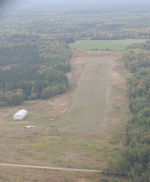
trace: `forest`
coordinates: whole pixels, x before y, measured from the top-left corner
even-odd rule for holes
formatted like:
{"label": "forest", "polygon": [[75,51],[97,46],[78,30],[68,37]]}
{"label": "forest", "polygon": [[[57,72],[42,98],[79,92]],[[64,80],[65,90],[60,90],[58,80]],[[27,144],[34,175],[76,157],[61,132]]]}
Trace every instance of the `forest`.
{"label": "forest", "polygon": [[16,105],[20,104],[25,100],[41,98],[46,99],[51,97],[57,94],[64,93],[68,87],[68,81],[65,73],[70,71],[70,66],[68,60],[71,56],[71,52],[68,48],[67,44],[63,41],[60,41],[55,39],[51,39],[47,37],[36,35],[38,36],[15,33],[16,34],[6,35],[5,40],[1,40],[0,53],[0,89],[0,97],[1,105]]}
{"label": "forest", "polygon": [[131,75],[127,81],[128,91],[127,96],[129,100],[129,109],[132,114],[131,118],[126,125],[125,149],[123,149],[119,158],[109,164],[109,168],[107,172],[110,173],[122,175],[128,177],[133,182],[148,182],[150,178],[150,172],[149,174],[150,168],[150,40],[145,43],[135,44],[128,47],[128,50],[123,54],[123,59],[126,69],[128,69]]}

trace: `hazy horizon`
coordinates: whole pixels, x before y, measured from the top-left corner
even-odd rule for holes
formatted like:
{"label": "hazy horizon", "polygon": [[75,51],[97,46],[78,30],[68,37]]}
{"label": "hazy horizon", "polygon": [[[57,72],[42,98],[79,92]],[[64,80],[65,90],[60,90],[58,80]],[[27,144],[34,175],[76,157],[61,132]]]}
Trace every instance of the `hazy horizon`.
{"label": "hazy horizon", "polygon": [[107,8],[112,9],[120,7],[121,8],[125,8],[125,7],[129,8],[133,8],[138,6],[140,7],[150,5],[150,3],[145,0],[122,0],[123,1],[117,0],[81,0],[83,1],[77,0],[57,0],[54,2],[52,2],[48,0],[0,0],[1,12],[2,10],[6,11],[11,9],[12,11],[21,10],[31,10],[37,8],[50,7],[48,8],[55,9],[71,9],[77,9],[75,10],[82,9],[88,9],[92,8],[107,9]]}

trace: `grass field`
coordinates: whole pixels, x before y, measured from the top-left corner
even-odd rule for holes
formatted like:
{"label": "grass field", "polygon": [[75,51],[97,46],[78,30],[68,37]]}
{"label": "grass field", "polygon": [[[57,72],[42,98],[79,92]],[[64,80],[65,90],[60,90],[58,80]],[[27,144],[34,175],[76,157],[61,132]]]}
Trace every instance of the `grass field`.
{"label": "grass field", "polygon": [[74,49],[75,47],[75,49],[88,50],[92,50],[96,49],[101,50],[114,50],[118,51],[125,50],[130,44],[137,43],[145,42],[145,40],[143,39],[129,39],[125,40],[84,40],[76,41],[75,43],[71,44],[70,43],[70,47]]}
{"label": "grass field", "polygon": [[[106,166],[109,159],[117,157],[122,147],[124,132],[124,123],[128,118],[129,112],[125,89],[125,79],[126,73],[123,68],[121,63],[114,60],[119,56],[115,53],[109,52],[87,51],[75,52],[73,59],[74,65],[72,70],[73,72],[72,79],[80,78],[71,95],[72,99],[68,99],[70,96],[66,94],[51,99],[46,101],[37,101],[25,102],[22,106],[1,108],[0,111],[1,115],[0,120],[1,133],[0,134],[0,162],[37,165],[52,166],[77,168],[100,169]],[[71,174],[62,174],[62,178],[54,174],[47,171],[39,171],[38,174],[41,181],[53,179],[53,175],[58,177],[58,181],[80,181],[97,182],[100,176],[92,177],[80,174],[80,175],[73,174],[75,180],[71,180],[73,177],[69,177]],[[18,181],[30,181],[35,181],[35,175],[29,177],[27,170],[20,170],[19,174],[16,168],[9,173],[9,177],[13,176],[14,182],[21,173],[23,175],[18,177]],[[15,122],[12,120],[12,116],[17,110],[22,108],[29,109],[29,116],[24,120],[19,122]],[[1,170],[3,173],[0,178],[5,178],[9,181],[10,178],[4,175],[10,170],[6,168]],[[29,130],[24,127],[27,124],[32,124],[37,127]],[[32,170],[34,174],[37,174],[37,170]],[[45,179],[43,180],[42,177],[44,173]],[[123,73],[123,77],[120,75]]]}
{"label": "grass field", "polygon": [[[126,116],[129,114],[128,107],[128,102],[126,98],[126,94],[125,81],[118,72],[124,69],[120,62],[116,62],[117,55],[112,53],[97,53],[89,55],[87,51],[82,59],[86,58],[87,63],[81,76],[77,87],[72,100],[69,110],[63,120],[54,121],[54,126],[65,128],[69,133],[74,134],[75,138],[71,140],[71,136],[65,137],[69,139],[68,140],[72,141],[74,146],[78,146],[78,150],[76,152],[77,156],[79,150],[81,155],[80,161],[80,165],[84,164],[88,165],[89,163],[93,166],[103,168],[107,163],[110,157],[118,155],[122,146],[123,134],[124,133],[123,129],[124,121],[129,118]],[[78,160],[76,158],[76,165]],[[79,137],[75,137],[77,135]],[[71,142],[69,145],[71,146]]]}
{"label": "grass field", "polygon": [[[45,170],[23,169],[19,169],[17,168],[12,170],[12,168],[4,168],[2,169],[1,170],[0,177],[0,181],[3,182],[100,182],[100,180],[102,177],[103,180],[104,178],[103,176],[99,177],[101,176],[98,174],[92,174],[76,172],[67,172],[53,171]],[[123,179],[122,178],[121,182],[128,182]],[[104,177],[106,178],[105,179],[112,179],[111,177]],[[11,178],[10,176],[11,173]],[[23,174],[25,175],[20,175]],[[113,178],[116,179],[118,178]]]}
{"label": "grass field", "polygon": [[70,128],[70,129],[79,131],[87,133],[98,133],[95,131],[101,131],[105,124],[104,121],[109,110],[111,104],[110,101],[111,77],[112,67],[112,62],[114,58],[112,55],[112,57],[108,56],[102,56],[101,58],[99,57],[91,57],[87,58],[87,64],[85,68],[81,78],[80,79],[79,86],[77,89],[75,94],[69,111],[65,119],[67,120],[65,120]]}

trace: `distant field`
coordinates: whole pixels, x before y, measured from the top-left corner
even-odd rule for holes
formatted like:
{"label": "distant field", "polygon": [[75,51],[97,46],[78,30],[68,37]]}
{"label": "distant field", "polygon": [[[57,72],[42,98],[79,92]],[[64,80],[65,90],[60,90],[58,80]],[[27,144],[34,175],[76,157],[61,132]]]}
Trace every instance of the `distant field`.
{"label": "distant field", "polygon": [[102,50],[115,50],[119,51],[121,50],[125,50],[130,44],[137,43],[145,42],[145,40],[143,39],[128,39],[124,40],[86,40],[76,41],[75,43],[71,44],[70,45],[71,48],[73,48],[85,50],[95,49]]}

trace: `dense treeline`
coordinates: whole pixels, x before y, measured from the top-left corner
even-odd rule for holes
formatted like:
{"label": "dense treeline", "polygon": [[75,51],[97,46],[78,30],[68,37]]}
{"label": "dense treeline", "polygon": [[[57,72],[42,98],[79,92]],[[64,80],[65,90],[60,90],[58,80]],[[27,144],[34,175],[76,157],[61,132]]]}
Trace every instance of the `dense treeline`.
{"label": "dense treeline", "polygon": [[66,72],[70,71],[70,65],[68,61],[71,55],[71,53],[66,43],[63,41],[56,40],[41,36],[29,36],[15,33],[8,36],[0,42],[5,44],[0,46],[0,105],[16,105],[21,104],[24,100],[41,98],[46,99],[57,94],[65,92],[68,86],[68,81],[65,75]]}
{"label": "dense treeline", "polygon": [[150,182],[150,50],[150,42],[148,41],[147,43],[139,44],[130,46],[126,53],[125,53],[123,57],[125,64],[126,68],[133,74],[128,80],[127,85],[128,83],[128,89],[129,107],[132,114],[132,117],[127,124],[126,129],[125,145],[125,150],[121,154],[121,158],[116,162],[111,162],[109,168],[109,172],[127,176],[131,179],[132,182]]}
{"label": "dense treeline", "polygon": [[25,32],[29,34],[47,35],[51,35],[52,37],[64,39],[65,41],[69,43],[73,41],[84,39],[102,40],[135,39],[135,38],[142,39],[150,39],[150,21],[149,23],[150,14],[146,11],[133,13],[128,11],[122,12],[115,12],[111,13],[98,11],[93,12],[86,10],[88,11],[68,12],[55,12],[47,11],[36,13],[36,17],[33,13],[30,13],[30,16],[25,14],[20,17],[5,18],[0,21],[0,25],[4,29],[0,30],[0,34],[3,34],[5,32],[9,33],[10,28],[14,32]]}

